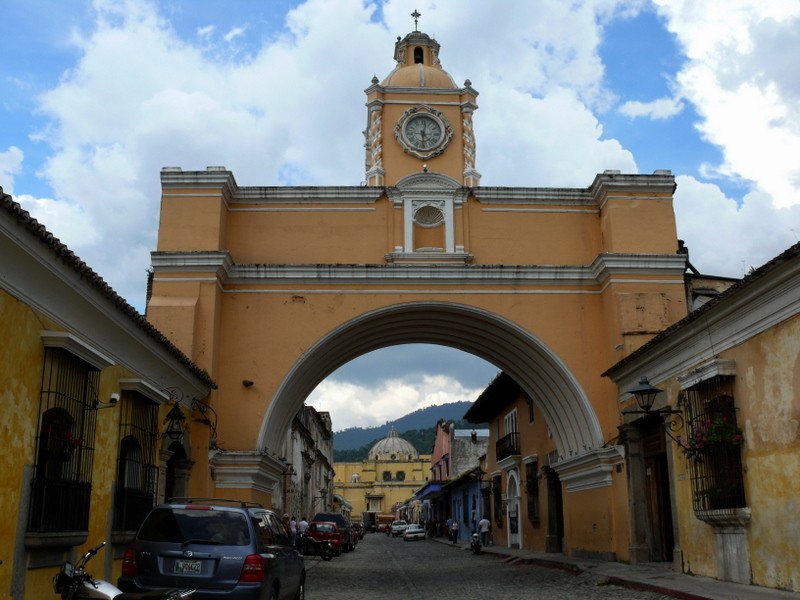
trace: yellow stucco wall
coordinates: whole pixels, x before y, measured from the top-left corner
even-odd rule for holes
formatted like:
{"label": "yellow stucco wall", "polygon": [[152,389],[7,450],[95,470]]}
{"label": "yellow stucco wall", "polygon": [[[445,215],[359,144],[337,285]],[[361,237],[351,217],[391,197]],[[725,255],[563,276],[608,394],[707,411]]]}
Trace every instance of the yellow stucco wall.
{"label": "yellow stucco wall", "polygon": [[[800,386],[800,317],[795,317],[719,355],[720,359],[734,360],[736,367],[734,395],[738,409],[737,420],[745,435],[742,453],[746,502],[752,516],[746,527],[749,556],[753,583],[757,585],[800,591],[800,573],[795,566],[800,563],[800,522],[792,516],[798,513],[800,458],[800,400],[795,392]],[[679,536],[684,570],[716,578],[719,574],[715,558],[715,542],[712,527],[696,518],[693,513],[691,484],[686,459],[677,446],[673,444],[673,481],[679,519]],[[670,398],[676,398],[680,388],[674,379],[666,383],[666,391]]]}
{"label": "yellow stucco wall", "polygon": [[[0,336],[5,340],[14,340],[1,346],[0,353],[3,385],[0,389],[0,410],[4,416],[0,423],[0,436],[7,448],[0,456],[0,508],[8,518],[0,520],[0,560],[4,561],[0,573],[0,597],[10,597],[23,591],[26,598],[52,598],[52,578],[59,568],[55,562],[36,568],[30,568],[24,538],[29,508],[24,499],[28,497],[27,483],[32,474],[40,414],[40,398],[44,352],[41,331],[66,331],[62,327],[23,302],[0,290]],[[119,452],[119,431],[121,408],[117,407],[97,411],[93,458],[88,536],[85,543],[72,549],[75,558],[91,547],[111,539],[111,513]],[[103,399],[120,390],[119,380],[138,376],[115,364],[101,371],[98,396]],[[121,568],[121,561],[107,561],[114,551],[110,544],[90,563],[92,574],[114,582]],[[161,407],[158,423],[162,426],[168,406]],[[188,437],[192,437],[190,423]]]}

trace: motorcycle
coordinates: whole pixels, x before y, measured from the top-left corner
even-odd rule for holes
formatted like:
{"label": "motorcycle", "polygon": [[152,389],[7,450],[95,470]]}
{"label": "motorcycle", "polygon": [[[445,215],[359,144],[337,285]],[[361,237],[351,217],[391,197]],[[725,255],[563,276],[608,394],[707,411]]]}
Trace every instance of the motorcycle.
{"label": "motorcycle", "polygon": [[195,591],[194,589],[182,590],[176,589],[163,591],[136,593],[124,593],[111,583],[99,579],[95,579],[85,570],[88,562],[101,549],[105,546],[106,541],[87,551],[74,565],[69,561],[64,563],[58,573],[53,578],[53,584],[54,592],[64,600],[79,600],[84,599],[107,600],[188,600]]}
{"label": "motorcycle", "polygon": [[326,540],[317,540],[308,535],[302,535],[298,541],[304,555],[318,555],[324,561],[329,561],[333,558],[334,554],[333,548],[331,542]]}
{"label": "motorcycle", "polygon": [[477,555],[482,553],[479,533],[473,532],[471,540],[470,547],[473,553]]}

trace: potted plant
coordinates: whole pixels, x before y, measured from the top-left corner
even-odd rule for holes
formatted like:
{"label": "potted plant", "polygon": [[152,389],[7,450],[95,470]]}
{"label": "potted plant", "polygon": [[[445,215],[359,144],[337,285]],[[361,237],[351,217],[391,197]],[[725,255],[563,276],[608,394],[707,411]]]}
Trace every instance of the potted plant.
{"label": "potted plant", "polygon": [[711,452],[715,449],[723,447],[729,448],[741,446],[744,438],[742,431],[736,424],[734,420],[726,416],[720,414],[690,423],[687,437],[678,436],[677,440],[685,457],[696,458]]}

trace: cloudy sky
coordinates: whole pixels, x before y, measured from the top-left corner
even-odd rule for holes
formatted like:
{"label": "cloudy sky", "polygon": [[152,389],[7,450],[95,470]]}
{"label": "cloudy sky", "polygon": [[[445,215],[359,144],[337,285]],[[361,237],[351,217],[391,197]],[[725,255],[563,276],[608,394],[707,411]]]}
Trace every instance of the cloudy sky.
{"label": "cloudy sky", "polygon": [[[688,244],[692,264],[704,273],[740,277],[800,240],[800,3],[796,0],[590,0],[582,1],[540,0],[269,0],[69,0],[1,0],[4,48],[0,54],[0,185],[139,310],[144,311],[146,273],[156,241],[161,167],[178,166],[191,171],[218,164],[231,169],[240,185],[359,185],[363,179],[364,88],[392,71],[394,40],[414,29],[411,11],[420,11],[419,29],[440,41],[442,66],[460,83],[469,78],[480,94],[474,124],[478,148],[477,163],[484,186],[585,187],[605,168],[634,174],[669,168],[676,176],[675,208],[679,235]],[[423,405],[475,398],[497,369],[465,355],[416,347],[390,350],[392,360],[369,355],[335,372],[314,394],[312,404],[333,414],[335,428],[379,424]]]}

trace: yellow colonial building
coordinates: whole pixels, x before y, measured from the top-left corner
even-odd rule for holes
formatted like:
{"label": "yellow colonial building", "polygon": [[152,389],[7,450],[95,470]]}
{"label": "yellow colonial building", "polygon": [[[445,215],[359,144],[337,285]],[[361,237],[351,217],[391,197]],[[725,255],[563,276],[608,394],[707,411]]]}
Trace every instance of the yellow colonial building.
{"label": "yellow colonial building", "polygon": [[386,437],[375,443],[369,451],[367,459],[360,462],[334,462],[335,473],[334,492],[345,499],[351,508],[352,521],[360,521],[365,513],[371,513],[376,516],[395,516],[399,507],[407,503],[413,496],[415,491],[424,485],[430,476],[431,454],[419,454],[412,444],[398,435],[392,427]]}
{"label": "yellow colonial building", "polygon": [[[4,343],[0,344],[0,437],[4,445],[0,458],[0,576],[0,598],[52,598],[52,578],[64,560],[76,558],[90,547],[106,541],[108,546],[91,563],[94,576],[115,582],[120,570],[121,556],[149,508],[158,500],[187,494],[189,477],[201,470],[211,434],[207,396],[215,384],[212,379],[121,298],[103,280],[0,189],[0,335]],[[202,447],[193,448],[192,439],[202,439]]]}

